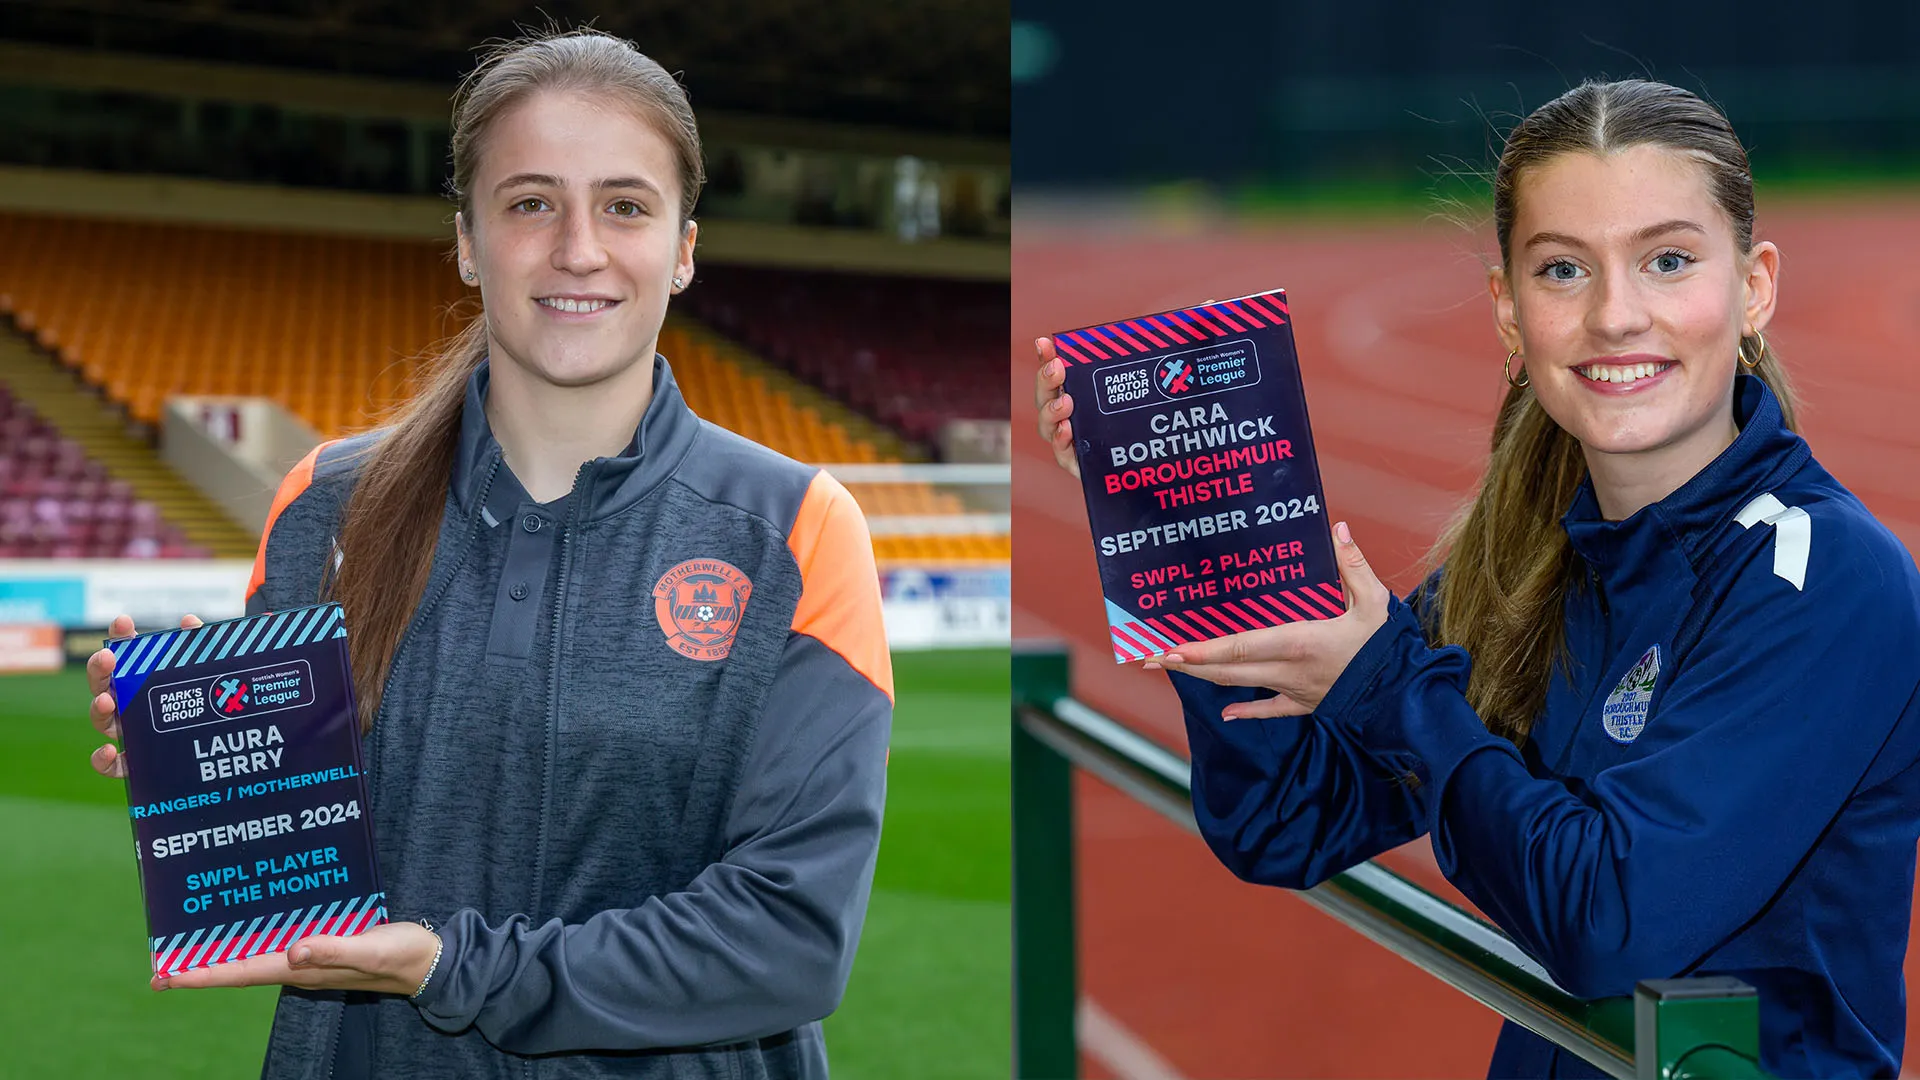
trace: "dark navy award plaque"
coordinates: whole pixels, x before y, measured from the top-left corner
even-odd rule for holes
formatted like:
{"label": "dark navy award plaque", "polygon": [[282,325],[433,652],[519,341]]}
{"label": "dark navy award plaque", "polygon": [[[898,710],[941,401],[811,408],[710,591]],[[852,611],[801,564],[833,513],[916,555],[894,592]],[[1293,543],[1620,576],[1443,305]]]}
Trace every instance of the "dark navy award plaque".
{"label": "dark navy award plaque", "polygon": [[387,920],[375,859],[367,790],[341,608],[330,603],[106,642],[116,658],[113,682],[127,763],[127,788],[155,973],[162,976],[286,949],[306,935],[355,935]]}
{"label": "dark navy award plaque", "polygon": [[1335,617],[1345,611],[1285,295],[1279,290],[1056,333],[1053,338],[1074,406],[1072,425],[1116,663],[1172,652],[1177,645],[1289,622]]}

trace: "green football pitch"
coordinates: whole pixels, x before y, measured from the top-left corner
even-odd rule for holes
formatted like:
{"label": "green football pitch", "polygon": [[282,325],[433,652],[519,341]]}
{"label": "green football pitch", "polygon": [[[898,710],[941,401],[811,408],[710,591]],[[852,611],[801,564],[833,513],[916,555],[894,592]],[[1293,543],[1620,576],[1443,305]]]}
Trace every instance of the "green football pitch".
{"label": "green football pitch", "polygon": [[[0,994],[7,1044],[1,1075],[29,1077],[257,1077],[274,998],[272,989],[154,993],[148,990],[143,918],[122,785],[94,776],[85,759],[98,741],[85,720],[85,676],[76,668],[60,674],[0,676],[0,968],[10,976]],[[895,654],[897,702],[889,770],[888,804],[875,888],[852,980],[841,1008],[825,1025],[833,1071],[840,1080],[908,1076],[937,1080],[1005,1076],[1010,1066],[1010,852],[1007,655],[1003,650]]]}

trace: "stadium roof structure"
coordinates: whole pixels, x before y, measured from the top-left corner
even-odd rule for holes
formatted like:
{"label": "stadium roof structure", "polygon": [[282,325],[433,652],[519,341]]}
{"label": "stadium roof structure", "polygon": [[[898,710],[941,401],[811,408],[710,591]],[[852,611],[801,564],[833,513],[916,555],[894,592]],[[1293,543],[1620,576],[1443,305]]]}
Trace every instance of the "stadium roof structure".
{"label": "stadium roof structure", "polygon": [[685,79],[697,107],[1003,138],[1010,131],[1010,24],[1005,0],[813,0],[779,4],[764,0],[635,0],[600,4],[562,0],[232,0],[0,0],[0,40],[451,84],[473,66],[475,46],[553,21],[563,26],[590,25],[628,38]]}

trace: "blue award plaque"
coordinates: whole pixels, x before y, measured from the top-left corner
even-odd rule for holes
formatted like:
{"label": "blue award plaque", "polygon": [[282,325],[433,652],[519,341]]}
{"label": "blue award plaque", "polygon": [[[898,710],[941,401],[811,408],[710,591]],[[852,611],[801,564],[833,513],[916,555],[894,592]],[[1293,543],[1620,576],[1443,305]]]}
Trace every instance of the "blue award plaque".
{"label": "blue award plaque", "polygon": [[116,658],[113,679],[127,764],[127,789],[155,973],[162,976],[286,949],[306,935],[355,935],[387,920],[379,881],[342,612],[338,604],[324,604],[106,642]]}
{"label": "blue award plaque", "polygon": [[1057,333],[1053,338],[1075,406],[1072,424],[1116,663],[1165,654],[1181,644],[1289,622],[1335,617],[1345,610],[1285,295],[1274,291]]}

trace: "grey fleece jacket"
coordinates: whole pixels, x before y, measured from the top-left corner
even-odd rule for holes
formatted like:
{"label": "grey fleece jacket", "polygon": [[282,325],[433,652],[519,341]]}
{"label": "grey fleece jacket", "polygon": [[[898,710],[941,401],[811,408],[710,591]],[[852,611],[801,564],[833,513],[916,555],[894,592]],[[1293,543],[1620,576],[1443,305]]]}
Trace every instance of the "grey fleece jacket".
{"label": "grey fleece jacket", "polygon": [[[564,499],[535,504],[507,468],[485,421],[486,364],[472,378],[429,585],[400,646],[366,749],[376,849],[393,919],[432,921],[445,941],[439,967],[419,998],[286,989],[280,998],[262,1075],[267,1078],[825,1077],[828,1068],[818,1021],[836,1007],[848,977],[869,896],[882,812],[893,690],[868,531],[854,500],[828,476],[698,419],[684,403],[665,360],[656,360],[653,401],[625,454],[586,462]],[[315,601],[357,467],[375,435],[321,445],[284,482],[255,567],[249,612]]]}

